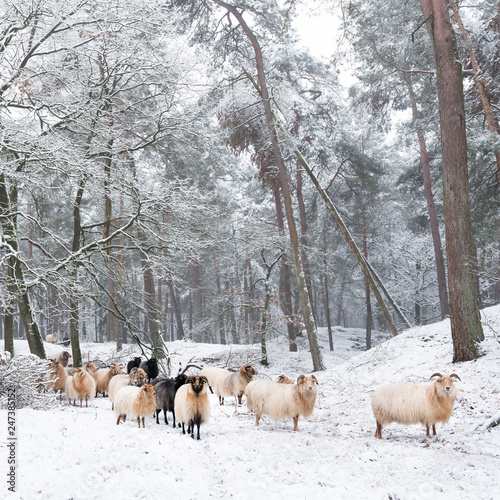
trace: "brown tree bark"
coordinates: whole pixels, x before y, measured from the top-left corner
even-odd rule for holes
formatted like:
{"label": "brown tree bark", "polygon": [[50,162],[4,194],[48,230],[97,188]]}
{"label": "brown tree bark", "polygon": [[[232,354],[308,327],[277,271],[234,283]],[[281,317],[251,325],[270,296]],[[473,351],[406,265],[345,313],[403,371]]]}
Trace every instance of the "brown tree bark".
{"label": "brown tree bark", "polygon": [[[289,352],[297,352],[296,334],[293,319],[292,286],[290,276],[291,275],[290,268],[284,249],[282,249],[283,253],[280,270],[282,283],[283,283],[283,311],[287,319],[287,328],[289,343]],[[277,217],[277,222],[279,233],[285,235],[284,217],[279,188],[275,188],[274,193],[275,205]]]}
{"label": "brown tree bark", "polygon": [[472,270],[474,258],[469,202],[467,152],[466,121],[463,88],[462,68],[457,53],[449,16],[447,0],[420,0],[422,11],[427,22],[427,27],[434,49],[438,91],[440,117],[443,171],[443,192],[445,220],[447,259],[451,326],[454,350],[453,362],[474,360],[479,355],[475,343],[484,339],[479,310],[476,282]]}
{"label": "brown tree bark", "polygon": [[413,122],[415,126],[419,143],[420,153],[423,175],[424,189],[427,205],[434,251],[436,266],[441,315],[442,319],[449,315],[449,306],[446,279],[445,267],[438,221],[432,188],[429,159],[424,136],[418,125],[419,116],[416,102],[416,98],[414,93],[410,74],[406,72],[405,77],[409,92],[412,111]]}

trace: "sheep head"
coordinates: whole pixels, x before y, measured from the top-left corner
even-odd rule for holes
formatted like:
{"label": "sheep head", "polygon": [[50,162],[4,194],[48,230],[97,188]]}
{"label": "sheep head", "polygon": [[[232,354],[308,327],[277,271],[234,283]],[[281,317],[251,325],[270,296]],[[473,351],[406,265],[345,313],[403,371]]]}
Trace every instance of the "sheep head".
{"label": "sheep head", "polygon": [[297,379],[297,385],[302,387],[305,391],[311,392],[315,391],[316,387],[317,384],[318,386],[318,381],[314,375],[307,377],[303,375],[300,375]]}
{"label": "sheep head", "polygon": [[186,379],[186,384],[190,384],[192,389],[195,393],[200,393],[203,389],[206,384],[208,387],[208,379],[204,376],[191,376]]}
{"label": "sheep head", "polygon": [[147,375],[145,371],[139,368],[135,368],[133,369],[132,369],[129,375],[131,381],[131,385],[133,385],[137,387],[140,387],[144,385],[147,379]]}
{"label": "sheep head", "polygon": [[110,370],[110,377],[124,373],[121,365],[111,365]]}
{"label": "sheep head", "polygon": [[150,396],[154,396],[155,394],[155,388],[150,384],[146,384],[141,387],[141,391],[145,394],[144,395]]}
{"label": "sheep head", "polygon": [[277,380],[278,383],[285,384],[294,384],[294,382],[288,377],[284,375],[280,375]]}
{"label": "sheep head", "polygon": [[253,368],[250,364],[245,364],[239,369],[240,373],[247,381],[251,381],[253,376],[258,375],[258,371]]}
{"label": "sheep head", "polygon": [[444,376],[439,373],[434,373],[430,378],[438,377],[435,383],[436,389],[440,394],[444,395],[448,395],[453,398],[456,397],[456,390],[453,379],[457,379],[461,381],[458,375],[452,374],[448,376]]}

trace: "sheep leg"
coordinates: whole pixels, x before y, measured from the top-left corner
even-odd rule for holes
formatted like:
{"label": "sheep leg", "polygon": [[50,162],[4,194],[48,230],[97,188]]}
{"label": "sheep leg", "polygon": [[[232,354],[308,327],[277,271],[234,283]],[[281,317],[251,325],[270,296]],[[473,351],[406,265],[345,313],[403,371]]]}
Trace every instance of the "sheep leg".
{"label": "sheep leg", "polygon": [[433,432],[434,437],[436,434],[436,428],[434,423],[432,426]]}
{"label": "sheep leg", "polygon": [[299,431],[298,426],[299,415],[297,415],[293,417],[294,425],[294,431]]}
{"label": "sheep leg", "polygon": [[[200,440],[200,423],[197,423],[197,440]],[[191,436],[194,438],[194,435]]]}
{"label": "sheep leg", "polygon": [[141,420],[140,416],[138,416],[137,419],[138,426],[140,429],[141,425],[140,424]]}
{"label": "sheep leg", "polygon": [[82,399],[80,396],[80,406],[82,409]]}
{"label": "sheep leg", "polygon": [[162,410],[157,408],[155,411],[156,415],[156,423],[159,424],[159,414],[161,411]]}
{"label": "sheep leg", "polygon": [[235,395],[235,414],[237,414],[238,402],[238,397],[239,396]]}
{"label": "sheep leg", "polygon": [[187,433],[185,431],[185,426],[183,421],[182,426],[182,430],[183,434]]}
{"label": "sheep leg", "polygon": [[238,403],[241,407],[242,402],[242,398],[243,394],[242,392],[241,394],[239,394],[237,398],[238,399]]}
{"label": "sheep leg", "polygon": [[256,412],[255,411],[256,421],[256,426],[259,426],[259,422],[261,417],[261,414]]}
{"label": "sheep leg", "polygon": [[168,425],[167,412],[167,410],[163,409],[164,415],[165,424]]}
{"label": "sheep leg", "polygon": [[429,429],[429,425],[426,424],[426,437],[428,438],[432,437],[430,435]]}
{"label": "sheep leg", "polygon": [[116,425],[117,424],[118,426],[121,420],[121,415],[119,415],[117,419]]}
{"label": "sheep leg", "polygon": [[379,439],[382,439],[382,434],[381,436],[382,428],[382,424],[381,426],[380,422],[376,421],[377,428],[375,433],[375,437]]}
{"label": "sheep leg", "polygon": [[87,394],[85,398],[86,402],[86,408],[88,408],[88,396]]}
{"label": "sheep leg", "polygon": [[220,396],[219,397],[219,403],[220,405],[224,405],[224,397]]}

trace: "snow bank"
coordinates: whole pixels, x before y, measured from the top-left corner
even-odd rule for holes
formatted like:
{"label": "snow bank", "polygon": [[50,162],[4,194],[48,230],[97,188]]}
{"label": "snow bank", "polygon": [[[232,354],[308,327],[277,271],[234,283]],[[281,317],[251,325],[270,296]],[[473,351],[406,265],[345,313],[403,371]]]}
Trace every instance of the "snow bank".
{"label": "snow bank", "polygon": [[[212,414],[201,442],[194,441],[177,429],[150,421],[144,429],[137,429],[135,421],[117,426],[108,398],[97,397],[88,408],[72,408],[63,403],[49,411],[17,410],[18,453],[17,482],[19,497],[27,499],[147,498],[169,496],[180,499],[228,498],[309,499],[452,499],[493,499],[500,490],[500,426],[489,427],[500,415],[500,305],[483,311],[486,340],[480,345],[485,354],[473,362],[452,364],[452,346],[449,322],[414,328],[365,352],[359,352],[364,332],[342,329],[335,331],[335,352],[322,349],[328,371],[316,373],[319,383],[315,412],[308,420],[301,420],[300,432],[293,432],[293,421],[277,422],[264,416],[258,429],[244,405],[234,416],[231,400],[221,408],[215,396],[211,394]],[[456,372],[464,382],[457,382],[458,395],[453,416],[445,426],[438,424],[436,438],[426,439],[422,426],[387,425],[382,441],[374,438],[375,424],[370,405],[372,391],[383,383],[424,380],[437,371],[444,373]],[[255,359],[259,348],[250,346],[216,346],[177,342],[169,345],[175,373],[177,362],[205,364],[217,359],[221,367],[229,357],[231,367]],[[282,373],[295,379],[301,373],[310,374],[312,368],[309,354],[304,346],[298,353],[288,353],[286,339],[269,344],[270,367],[264,368],[256,364],[260,379],[274,379]],[[82,344],[86,357],[113,358],[113,345]],[[320,331],[322,346],[327,346],[326,331]],[[55,462],[55,456],[65,456],[66,464]],[[136,354],[132,346],[128,352],[131,357]],[[0,420],[7,422],[2,410]]]}

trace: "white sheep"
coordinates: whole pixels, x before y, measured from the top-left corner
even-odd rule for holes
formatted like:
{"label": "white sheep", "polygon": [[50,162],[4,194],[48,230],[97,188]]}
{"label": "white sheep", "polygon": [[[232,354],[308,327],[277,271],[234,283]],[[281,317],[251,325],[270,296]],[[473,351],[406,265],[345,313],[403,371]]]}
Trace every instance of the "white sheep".
{"label": "white sheep", "polygon": [[96,393],[102,393],[104,398],[108,390],[109,384],[111,379],[115,376],[123,373],[122,365],[112,365],[108,368],[101,368],[97,370],[96,377]]}
{"label": "white sheep", "polygon": [[[68,400],[68,404],[71,404],[71,401],[73,401],[73,405],[76,405],[76,399],[78,398],[78,394],[76,390],[73,385],[73,375],[69,374],[67,378],[65,384],[65,389],[66,399]],[[74,373],[77,371],[73,369],[71,372]]]}
{"label": "white sheep", "polygon": [[247,408],[255,413],[257,427],[261,417],[264,414],[271,416],[274,420],[280,420],[293,418],[294,424],[294,431],[298,431],[298,421],[300,414],[306,418],[310,416],[313,412],[317,394],[317,387],[318,381],[314,375],[307,377],[301,374],[297,379],[297,384],[287,384],[269,381],[253,381],[249,383],[245,390],[245,394],[247,398]]}
{"label": "white sheep", "polygon": [[138,426],[141,427],[140,423],[142,418],[142,424],[145,429],[145,416],[152,416],[156,409],[155,392],[154,387],[150,384],[146,384],[141,387],[131,386],[126,386],[117,391],[114,397],[114,406],[115,412],[118,417],[116,423],[119,424],[122,419],[125,422],[127,416],[133,419],[137,419]]}
{"label": "white sheep", "polygon": [[228,370],[220,368],[208,367],[203,368],[200,372],[200,376],[205,376],[210,386],[214,388],[215,393],[219,396],[219,404],[224,405],[224,397],[233,395],[235,398],[235,413],[237,413],[237,405],[241,404],[242,396],[248,383],[252,381],[253,376],[259,373],[249,364],[245,364],[236,372],[231,372]]}
{"label": "white sheep", "polygon": [[51,343],[56,343],[57,341],[57,332],[54,332],[51,334],[46,335],[46,342]]}
{"label": "white sheep", "polygon": [[197,440],[200,440],[200,425],[208,421],[211,414],[211,407],[208,395],[208,379],[204,376],[189,376],[184,384],[176,391],[174,402],[174,407],[175,419],[182,424],[183,435],[185,432],[185,424],[188,425],[188,432],[194,440],[194,426],[197,425]]}
{"label": "white sheep", "polygon": [[382,427],[392,422],[409,425],[420,423],[426,426],[426,436],[430,437],[429,429],[432,425],[433,435],[437,435],[435,425],[439,421],[445,423],[450,419],[457,393],[453,378],[460,379],[455,373],[445,377],[439,373],[435,373],[430,378],[439,377],[436,381],[420,383],[387,384],[376,389],[372,397],[372,407],[377,426],[375,436],[381,440]]}
{"label": "white sheep", "polygon": [[114,410],[114,397],[121,388],[129,385],[132,386],[140,387],[146,383],[147,375],[143,369],[137,368],[133,368],[128,375],[124,374],[117,375],[112,377],[109,383],[108,390],[108,397],[112,404],[112,410]]}

